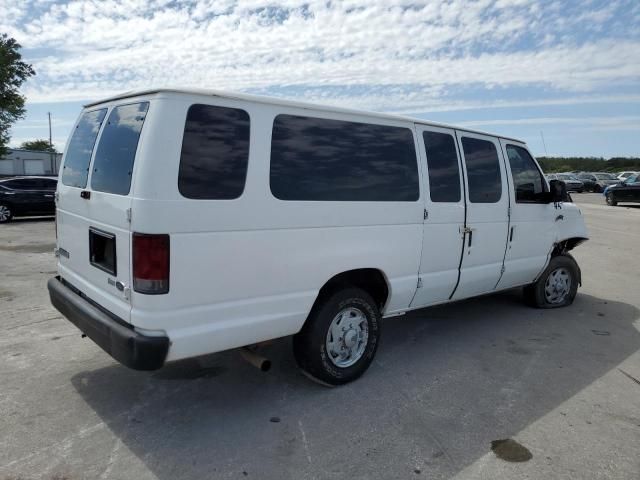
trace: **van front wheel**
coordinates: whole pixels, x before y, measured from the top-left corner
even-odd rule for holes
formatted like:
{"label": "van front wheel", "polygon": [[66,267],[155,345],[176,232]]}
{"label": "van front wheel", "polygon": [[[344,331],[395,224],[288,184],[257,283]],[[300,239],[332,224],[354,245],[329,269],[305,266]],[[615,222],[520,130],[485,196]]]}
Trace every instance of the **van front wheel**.
{"label": "van front wheel", "polygon": [[538,280],[533,284],[524,287],[524,292],[525,300],[532,306],[540,308],[555,308],[569,305],[573,302],[577,292],[578,284],[580,280],[580,270],[576,262],[573,257],[567,254],[552,257],[548,266]]}
{"label": "van front wheel", "polygon": [[345,384],[358,378],[366,371],[375,355],[380,338],[381,314],[373,298],[366,291],[356,288],[347,288],[329,296],[314,307],[301,331],[293,337],[294,356],[299,367],[312,379],[331,386]]}

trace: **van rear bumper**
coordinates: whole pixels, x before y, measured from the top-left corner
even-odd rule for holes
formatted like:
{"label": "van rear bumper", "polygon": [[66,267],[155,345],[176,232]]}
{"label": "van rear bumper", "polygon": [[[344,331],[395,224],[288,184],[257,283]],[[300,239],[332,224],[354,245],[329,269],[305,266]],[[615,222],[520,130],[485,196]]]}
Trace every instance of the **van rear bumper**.
{"label": "van rear bumper", "polygon": [[125,366],[138,370],[156,370],[163,366],[169,349],[169,338],[162,336],[145,336],[136,331],[122,320],[103,311],[78,293],[58,277],[54,277],[49,280],[47,284],[52,305],[107,353]]}

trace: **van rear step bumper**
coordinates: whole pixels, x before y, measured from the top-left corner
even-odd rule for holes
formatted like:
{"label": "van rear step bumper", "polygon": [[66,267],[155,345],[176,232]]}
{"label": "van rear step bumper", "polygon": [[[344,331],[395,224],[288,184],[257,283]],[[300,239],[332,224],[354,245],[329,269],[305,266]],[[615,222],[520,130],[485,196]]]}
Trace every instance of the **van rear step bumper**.
{"label": "van rear step bumper", "polygon": [[137,332],[122,320],[106,313],[85,298],[57,276],[49,280],[47,284],[52,305],[106,352],[118,361],[128,367],[138,370],[156,370],[163,366],[167,355],[170,341],[167,337],[146,336]]}

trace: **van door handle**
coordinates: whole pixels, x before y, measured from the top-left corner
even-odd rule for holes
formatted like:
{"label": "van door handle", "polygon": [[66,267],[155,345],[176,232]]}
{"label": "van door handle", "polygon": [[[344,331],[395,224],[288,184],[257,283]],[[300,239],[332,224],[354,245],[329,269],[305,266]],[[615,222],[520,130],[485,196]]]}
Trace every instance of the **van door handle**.
{"label": "van door handle", "polygon": [[80,194],[81,198],[86,199],[90,199],[91,193],[92,192],[84,190],[80,192]]}
{"label": "van door handle", "polygon": [[466,227],[460,227],[460,231],[462,234],[464,239],[464,235],[468,235],[468,247],[471,247],[473,231],[475,230],[474,228]]}
{"label": "van door handle", "polygon": [[510,230],[510,234],[509,241],[512,242],[513,240],[513,238],[515,226],[512,226]]}

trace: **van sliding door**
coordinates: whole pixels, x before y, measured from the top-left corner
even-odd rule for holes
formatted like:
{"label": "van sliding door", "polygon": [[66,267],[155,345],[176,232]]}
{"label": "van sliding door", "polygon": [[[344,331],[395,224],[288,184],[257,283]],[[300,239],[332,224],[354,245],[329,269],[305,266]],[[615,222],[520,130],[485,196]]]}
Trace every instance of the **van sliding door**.
{"label": "van sliding door", "polygon": [[456,300],[490,292],[494,290],[502,274],[505,251],[508,234],[508,212],[509,206],[508,185],[499,141],[495,137],[460,131],[456,131],[459,147],[463,157],[463,167],[467,196],[467,205],[466,224],[464,230],[464,244],[460,272],[460,281],[451,299]]}
{"label": "van sliding door", "polygon": [[420,283],[410,307],[420,307],[447,301],[455,289],[458,282],[460,262],[463,244],[462,230],[465,224],[465,195],[455,134],[454,130],[416,125],[420,147],[420,155],[423,159],[426,193],[422,253],[419,273]]}

